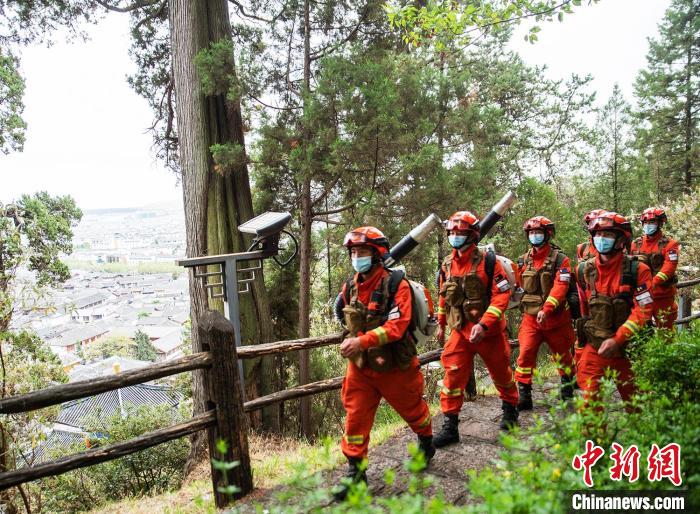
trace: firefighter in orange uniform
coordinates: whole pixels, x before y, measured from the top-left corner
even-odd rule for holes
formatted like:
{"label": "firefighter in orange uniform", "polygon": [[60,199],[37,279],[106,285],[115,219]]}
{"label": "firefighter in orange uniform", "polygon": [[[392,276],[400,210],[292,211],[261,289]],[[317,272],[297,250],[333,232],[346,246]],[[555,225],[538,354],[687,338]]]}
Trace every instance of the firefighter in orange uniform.
{"label": "firefighter in orange uniform", "polygon": [[518,382],[519,396],[518,411],[533,409],[531,393],[533,371],[536,364],[538,351],[541,344],[546,341],[551,350],[553,359],[559,363],[559,372],[561,380],[561,398],[567,400],[573,397],[574,366],[571,352],[575,339],[567,298],[571,277],[571,267],[569,259],[559,248],[552,244],[551,240],[555,233],[555,223],[543,216],[536,216],[526,221],[523,230],[531,245],[531,249],[518,259],[520,279],[524,292],[520,305],[523,315],[518,336],[520,350],[514,379]]}
{"label": "firefighter in orange uniform", "polygon": [[[576,251],[577,255],[577,264],[597,256],[597,252],[591,238],[589,240],[579,244]],[[584,217],[584,227],[587,231],[590,222],[600,214],[607,211],[604,209],[595,209],[588,212]]]}
{"label": "firefighter in orange uniform", "polygon": [[675,321],[678,315],[678,307],[675,299],[677,292],[675,285],[677,281],[676,272],[679,256],[679,242],[663,234],[662,228],[667,219],[665,211],[660,208],[648,208],[642,214],[640,220],[642,224],[644,235],[632,243],[631,254],[636,255],[651,268],[653,279],[652,292],[654,300],[653,316],[657,327],[673,330]]}
{"label": "firefighter in orange uniform", "polygon": [[653,304],[651,272],[645,264],[626,255],[624,251],[632,236],[631,225],[625,217],[613,212],[603,212],[589,223],[589,230],[598,255],[578,265],[576,273],[581,293],[581,302],[587,315],[577,322],[577,333],[580,344],[585,344],[578,366],[577,375],[578,384],[588,398],[597,393],[600,380],[608,370],[615,370],[617,388],[626,402],[635,391],[630,361],[624,354],[624,348],[629,339],[641,330],[650,318]]}
{"label": "firefighter in orange uniform", "polygon": [[405,279],[402,271],[385,269],[383,259],[389,252],[389,242],[382,232],[373,227],[360,227],[348,233],[343,244],[348,248],[355,273],[344,285],[341,292],[342,312],[348,336],[340,346],[340,353],[349,360],[341,394],[346,413],[345,432],[340,446],[349,463],[347,477],[335,495],[337,501],[345,500],[351,482],[367,481],[365,471],[360,469],[360,463],[367,455],[370,432],[378,406],[382,398],[397,411],[418,436],[420,447],[428,463],[436,451],[433,444],[431,417],[427,402],[423,399],[424,381],[417,357],[415,341],[409,329],[412,316],[412,301],[410,286]]}
{"label": "firefighter in orange uniform", "polygon": [[451,333],[443,352],[441,360],[445,371],[440,397],[442,411],[445,415],[444,424],[434,440],[435,446],[439,448],[459,441],[458,416],[464,400],[464,389],[468,381],[475,353],[481,356],[501,397],[503,414],[500,427],[505,430],[517,424],[518,414],[517,409],[518,395],[510,365],[510,349],[505,334],[505,313],[511,292],[505,271],[493,252],[482,253],[477,247],[479,219],[469,211],[459,211],[452,215],[445,223],[452,252],[442,264],[439,280],[440,292],[438,315],[438,342],[445,343],[445,326],[449,324]]}

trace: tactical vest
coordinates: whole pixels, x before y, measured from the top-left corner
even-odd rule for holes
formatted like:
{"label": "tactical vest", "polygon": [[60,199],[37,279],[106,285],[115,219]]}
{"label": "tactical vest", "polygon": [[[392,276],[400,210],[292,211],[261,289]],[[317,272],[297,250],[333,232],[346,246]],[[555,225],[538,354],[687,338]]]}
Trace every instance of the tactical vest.
{"label": "tactical vest", "polygon": [[579,278],[579,282],[584,290],[588,288],[591,292],[589,300],[589,317],[581,318],[577,322],[577,330],[580,334],[579,341],[583,338],[597,350],[604,340],[613,337],[619,327],[623,325],[630,316],[633,306],[633,296],[637,286],[638,260],[626,255],[623,257],[621,283],[621,291],[613,297],[600,294],[596,289],[595,283],[598,277],[598,271],[595,263],[597,258],[592,258],[579,264],[577,272]]}
{"label": "tactical vest", "polygon": [[518,267],[526,266],[525,270],[521,273],[521,281],[524,292],[520,306],[521,311],[527,314],[536,315],[542,307],[553,287],[557,269],[559,269],[564,261],[565,255],[556,247],[552,245],[549,253],[540,269],[535,269],[532,254],[532,249],[518,259]]}
{"label": "tactical vest", "polygon": [[583,262],[587,260],[596,256],[591,250],[592,244],[588,241],[583,243],[582,243],[580,256],[578,256],[578,263]]}
{"label": "tactical vest", "polygon": [[[345,293],[345,305],[342,309],[347,330],[352,337],[357,337],[359,332],[365,333],[381,326],[388,321],[390,313],[396,308],[395,295],[399,285],[404,277],[403,271],[392,271],[383,279],[376,290],[371,293],[369,305],[365,305],[359,300],[358,291],[353,276],[346,282]],[[379,372],[386,372],[391,371],[397,367],[403,370],[407,369],[417,354],[416,345],[408,328],[401,339],[363,351],[352,358],[356,365],[361,368],[366,364],[373,370]]]}
{"label": "tactical vest", "polygon": [[[491,287],[495,265],[496,255],[487,251],[485,255],[476,247],[471,256],[471,271],[462,277],[452,277],[451,269],[453,258],[453,254],[448,255],[444,261],[445,275],[439,294],[445,298],[447,321],[451,329],[461,329],[467,321],[477,324],[490,304],[491,296]],[[478,264],[485,258],[485,269],[488,279],[486,286],[477,275]]]}
{"label": "tactical vest", "polygon": [[[641,250],[643,239],[642,237],[635,239],[633,244],[635,245],[636,251],[635,256],[642,262],[648,265],[652,272],[652,276],[656,275],[662,268],[665,259],[663,254],[663,250],[670,241],[669,238],[664,235],[658,240],[657,252],[642,252]],[[678,282],[676,274],[675,274],[670,277],[662,284],[664,287],[668,287]]]}

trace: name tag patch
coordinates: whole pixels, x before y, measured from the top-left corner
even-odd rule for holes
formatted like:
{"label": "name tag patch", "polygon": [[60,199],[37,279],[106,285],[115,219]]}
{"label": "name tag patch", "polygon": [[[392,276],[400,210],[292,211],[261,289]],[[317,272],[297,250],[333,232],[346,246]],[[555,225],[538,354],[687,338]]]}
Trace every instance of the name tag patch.
{"label": "name tag patch", "polygon": [[568,268],[561,268],[559,271],[559,277],[560,281],[565,282],[569,282],[570,280],[570,272]]}
{"label": "name tag patch", "polygon": [[670,250],[668,256],[670,261],[677,261],[678,259],[678,253],[674,250]]}
{"label": "name tag patch", "polygon": [[388,320],[398,319],[400,316],[400,312],[398,306],[395,306],[389,313],[387,319]]}
{"label": "name tag patch", "polygon": [[646,291],[636,295],[635,298],[638,304],[642,306],[647,305],[653,303],[653,299],[650,292]]}

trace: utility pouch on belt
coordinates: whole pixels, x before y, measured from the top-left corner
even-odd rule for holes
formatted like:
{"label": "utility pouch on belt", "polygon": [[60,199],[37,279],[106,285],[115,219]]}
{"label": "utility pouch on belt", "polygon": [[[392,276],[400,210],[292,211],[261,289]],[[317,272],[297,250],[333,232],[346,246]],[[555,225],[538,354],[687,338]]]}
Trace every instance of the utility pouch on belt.
{"label": "utility pouch on belt", "polygon": [[474,273],[469,273],[463,277],[465,299],[462,304],[463,313],[469,321],[473,323],[478,323],[485,311],[486,291],[485,287],[478,276]]}
{"label": "utility pouch on belt", "polygon": [[526,269],[522,274],[521,279],[525,293],[521,300],[521,308],[522,312],[532,315],[536,315],[540,309],[542,304],[542,296],[540,293],[540,285],[541,287],[538,271],[533,269]]}
{"label": "utility pouch on belt", "polygon": [[660,253],[654,253],[649,260],[649,264],[653,273],[656,274],[660,270],[663,265],[664,261],[664,256]]}
{"label": "utility pouch on belt", "polygon": [[554,277],[551,271],[542,269],[540,272],[540,282],[542,294],[542,298],[546,298],[550,293],[554,283]]}
{"label": "utility pouch on belt", "polygon": [[585,329],[584,330],[585,324],[591,319],[588,317],[580,317],[575,320],[575,329],[577,340],[577,346],[582,349],[588,341],[586,336]]}
{"label": "utility pouch on belt", "polygon": [[587,342],[597,349],[598,349],[604,340],[613,336],[613,326],[615,314],[613,303],[610,297],[604,296],[596,296],[589,299],[590,315],[590,319],[585,323],[584,328]]}
{"label": "utility pouch on belt", "polygon": [[398,365],[392,351],[393,347],[398,345],[391,343],[385,345],[376,347],[369,348],[367,351],[367,365],[373,370],[379,372],[386,372],[393,369]]}
{"label": "utility pouch on belt", "polygon": [[612,302],[613,307],[614,317],[612,329],[615,330],[620,326],[625,323],[631,314],[631,310],[628,301],[622,298],[615,298]]}
{"label": "utility pouch on belt", "polygon": [[464,292],[461,286],[456,281],[448,280],[443,283],[439,294],[445,298],[445,302],[448,308],[447,318],[448,324],[451,329],[460,329],[464,322],[461,306],[464,300]]}
{"label": "utility pouch on belt", "polygon": [[[359,306],[348,305],[344,306],[342,310],[345,322],[346,329],[351,337],[357,337],[357,335],[360,331],[364,331],[366,316],[366,307],[360,303]],[[349,358],[358,368],[362,368],[365,363],[365,351],[360,351],[350,356]]]}

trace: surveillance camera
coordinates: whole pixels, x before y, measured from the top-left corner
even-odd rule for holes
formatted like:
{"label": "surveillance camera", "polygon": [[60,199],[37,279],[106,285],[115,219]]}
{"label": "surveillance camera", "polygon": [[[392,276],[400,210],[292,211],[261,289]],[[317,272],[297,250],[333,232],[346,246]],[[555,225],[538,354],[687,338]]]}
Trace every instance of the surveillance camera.
{"label": "surveillance camera", "polygon": [[266,212],[238,226],[239,231],[255,235],[256,239],[262,239],[279,233],[287,225],[291,218],[291,213]]}

